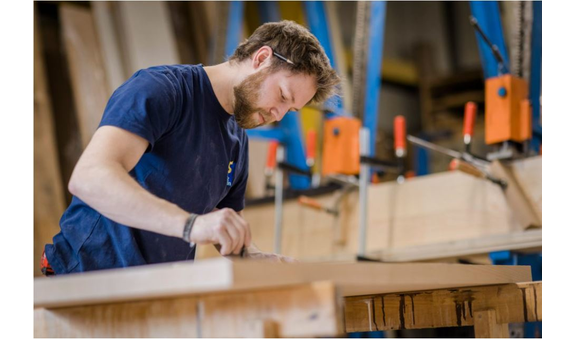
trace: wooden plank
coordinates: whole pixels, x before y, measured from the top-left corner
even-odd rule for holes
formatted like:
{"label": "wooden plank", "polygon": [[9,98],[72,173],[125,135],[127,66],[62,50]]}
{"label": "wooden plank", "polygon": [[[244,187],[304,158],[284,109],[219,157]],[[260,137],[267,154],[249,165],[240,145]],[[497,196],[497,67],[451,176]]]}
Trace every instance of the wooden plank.
{"label": "wooden plank", "polygon": [[267,320],[260,320],[253,323],[252,324],[256,330],[253,334],[253,337],[262,338],[278,338],[279,334],[278,323],[273,321]]}
{"label": "wooden plank", "polygon": [[[513,216],[500,188],[493,183],[459,172],[443,172],[409,180],[402,184],[388,183],[370,188],[368,201],[369,221],[368,239],[367,243],[368,251],[372,249],[384,249],[390,246],[396,249],[405,247],[468,239],[512,232],[520,230],[518,224],[513,220]],[[379,227],[377,231],[371,231],[375,226]]]}
{"label": "wooden plank", "polygon": [[[202,298],[202,306],[200,310],[202,322],[202,337],[214,338],[235,337],[254,337],[262,335],[262,330],[254,321],[263,320],[269,322],[277,323],[277,337],[289,337],[334,336],[343,334],[343,322],[334,284],[330,282],[320,282],[306,285],[278,290],[261,291],[256,294],[251,292],[247,293],[223,294]],[[254,320],[247,323],[246,320]]]}
{"label": "wooden plank", "polygon": [[[541,232],[523,233],[521,225],[514,217],[513,212],[502,191],[490,182],[459,173],[445,172],[412,179],[400,185],[390,182],[370,186],[368,215],[368,253],[384,261],[407,261],[456,256],[510,248],[518,250],[541,247]],[[354,256],[357,246],[358,201],[356,192],[352,192],[341,204],[340,224],[346,232],[347,243],[343,246],[337,246],[334,234],[334,216],[301,206],[293,201],[284,202],[284,231],[282,248],[287,255],[302,259],[337,258]],[[247,207],[244,214],[251,226],[254,239],[259,246],[268,251],[272,250],[273,231],[270,224],[274,220],[273,205]],[[513,172],[519,172],[524,184],[520,185],[534,201],[541,203],[541,164],[536,159],[512,163]],[[336,194],[317,197],[324,205],[331,206]],[[437,192],[443,193],[438,200]]]}
{"label": "wooden plank", "polygon": [[331,337],[343,334],[342,310],[334,284],[327,281],[307,284],[267,290],[236,293],[226,293],[193,297],[183,296],[177,298],[95,305],[53,309],[35,308],[34,337],[237,337],[311,337],[326,336]]}
{"label": "wooden plank", "polygon": [[231,273],[231,262],[224,259],[216,259],[197,262],[191,268],[191,263],[177,263],[166,265],[152,265],[122,269],[97,271],[91,272],[36,279],[34,284],[35,307],[59,307],[129,301],[157,298],[165,298],[182,295],[197,294],[208,292],[223,291],[234,285]]}
{"label": "wooden plank", "polygon": [[206,64],[209,62],[209,45],[213,35],[214,27],[214,21],[211,21],[209,17],[209,3],[201,1],[187,2],[188,7],[188,11],[187,15],[189,16],[192,27],[191,26],[192,43],[195,53],[196,58],[195,62]]}
{"label": "wooden plank", "polygon": [[515,161],[510,164],[510,168],[513,175],[522,191],[535,211],[538,219],[542,221],[542,156],[537,156]]}
{"label": "wooden plank", "polygon": [[130,75],[139,70],[153,66],[167,64],[178,64],[180,61],[166,3],[162,2],[117,2],[118,26],[123,54],[125,58],[126,71]]}
{"label": "wooden plank", "polygon": [[42,52],[42,41],[39,30],[39,21],[37,12],[35,12],[34,19],[34,142],[34,276],[40,276],[40,259],[45,244],[50,243],[52,238],[59,230],[59,220],[65,208],[65,201],[58,158],[58,154],[50,95],[48,89],[44,59]]}
{"label": "wooden plank", "polygon": [[490,309],[483,311],[476,311],[475,320],[475,338],[509,338],[509,325],[506,323],[501,324],[497,322],[497,313],[494,309]]}
{"label": "wooden plank", "polygon": [[82,141],[79,127],[78,116],[71,84],[69,67],[66,56],[58,13],[58,4],[46,2],[37,2],[38,13],[40,28],[38,38],[42,40],[47,84],[52,104],[54,120],[55,133],[61,173],[61,181],[64,186],[64,191],[67,205],[71,200],[72,196],[66,187],[75,166],[82,152]]}
{"label": "wooden plank", "polygon": [[[295,200],[286,200],[283,205],[284,212],[282,246],[283,254],[298,258],[316,257],[337,254],[354,254],[357,245],[355,236],[353,243],[348,242],[344,245],[337,244],[336,224],[333,216],[301,205]],[[273,203],[254,206],[248,206],[244,211],[244,217],[250,224],[253,239],[259,248],[269,252],[273,251],[273,243],[274,235],[273,224],[275,219]],[[357,193],[352,193],[343,199],[341,207],[340,226],[347,232],[346,239],[350,238],[353,233],[357,233]],[[331,194],[313,197],[324,205],[331,206],[336,199],[336,194]]]}
{"label": "wooden plank", "polygon": [[78,118],[80,133],[83,147],[86,147],[99,124],[110,93],[107,82],[106,75],[100,50],[99,43],[90,9],[74,5],[62,4],[58,7],[62,29],[63,40],[67,55],[69,65],[73,91]]}
{"label": "wooden plank", "polygon": [[534,229],[525,231],[495,235],[490,235],[477,238],[468,239],[424,245],[394,249],[385,249],[368,253],[367,257],[380,260],[386,262],[397,262],[418,261],[434,259],[439,259],[486,254],[496,251],[511,250],[537,250],[542,251],[542,233],[541,229]]}
{"label": "wooden plank", "polygon": [[213,3],[210,9],[211,14],[215,13],[217,18],[224,18],[224,20],[218,19],[212,21],[214,24],[210,50],[209,63],[211,65],[218,64],[224,62],[226,57],[225,47],[227,36],[227,32],[228,20],[225,19],[229,16],[230,3],[226,1],[218,1]]}
{"label": "wooden plank", "polygon": [[[369,190],[368,211],[367,252],[376,252],[384,250],[388,252],[422,246],[477,239],[490,236],[507,234],[523,230],[514,218],[500,187],[489,182],[460,172],[445,172],[411,179],[402,184],[387,182],[370,186]],[[282,248],[285,255],[303,259],[329,256],[352,255],[357,253],[359,211],[358,194],[357,191],[350,193],[341,201],[339,223],[345,234],[346,243],[342,246],[337,244],[335,217],[326,213],[301,206],[295,201],[285,201],[284,206],[284,223]],[[262,250],[273,251],[273,231],[274,209],[273,204],[245,208],[244,215],[251,227],[254,240]],[[332,206],[338,194],[332,194],[313,198],[328,206]]]}
{"label": "wooden plank", "polygon": [[36,279],[34,287],[35,307],[60,307],[162,298],[217,292],[262,289],[328,280],[334,282],[344,296],[468,286],[529,281],[532,277],[528,266],[502,266],[429,263],[386,264],[378,263],[342,263],[320,264],[300,263],[286,264],[252,260],[236,261],[232,262],[224,258],[216,258],[194,262],[184,262],[108,270]]}
{"label": "wooden plank", "polygon": [[535,208],[529,200],[511,171],[510,168],[498,161],[493,161],[490,166],[490,170],[493,176],[503,179],[507,182],[507,187],[504,194],[515,218],[523,229],[532,228],[539,228],[543,225],[541,220],[536,212]]}
{"label": "wooden plank", "polygon": [[107,1],[91,1],[90,4],[92,11],[93,18],[104,63],[108,85],[109,94],[127,80],[129,76],[126,72],[125,67],[123,63],[124,59],[120,47],[120,43],[116,25],[117,21],[115,14],[113,2]]}
{"label": "wooden plank", "polygon": [[447,327],[475,325],[478,312],[492,309],[497,311],[496,323],[500,324],[520,322],[542,321],[542,282],[525,282],[513,284],[453,289],[429,290],[397,294],[386,294],[352,297],[345,298],[345,327],[347,332]]}
{"label": "wooden plank", "polygon": [[122,338],[135,337],[198,337],[199,329],[197,319],[198,299],[194,297],[183,297],[176,299],[168,299],[88,306],[82,306],[69,308],[51,309],[38,308],[34,312],[34,337],[92,337],[101,338],[118,337]]}
{"label": "wooden plank", "polygon": [[349,69],[343,44],[343,37],[340,26],[340,19],[338,15],[338,8],[339,4],[336,2],[325,2],[325,8],[333,50],[333,57],[335,61],[338,73],[342,79],[341,83],[342,97],[347,99],[343,101],[345,110],[348,112],[352,112],[352,89],[349,76],[352,72],[348,72]]}
{"label": "wooden plank", "polygon": [[173,30],[176,44],[181,63],[186,64],[194,64],[198,63],[197,50],[193,41],[193,38],[195,33],[192,27],[191,19],[188,13],[191,3],[188,2],[172,1],[167,3],[170,16],[170,20]]}

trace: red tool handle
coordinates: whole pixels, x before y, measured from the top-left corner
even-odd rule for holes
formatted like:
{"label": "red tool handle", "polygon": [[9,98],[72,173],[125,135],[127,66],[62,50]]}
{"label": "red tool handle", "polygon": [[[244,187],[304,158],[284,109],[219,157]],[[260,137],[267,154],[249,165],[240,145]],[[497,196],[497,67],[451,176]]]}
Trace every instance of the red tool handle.
{"label": "red tool handle", "polygon": [[456,171],[459,165],[459,160],[456,158],[454,158],[450,163],[448,167],[448,169],[451,171]]}
{"label": "red tool handle", "polygon": [[412,170],[410,170],[405,173],[405,178],[408,179],[415,178],[416,176],[415,172]]}
{"label": "red tool handle", "polygon": [[[477,111],[477,107],[476,103],[470,101],[466,103],[465,108],[464,114],[464,118],[463,135],[466,136],[473,136],[475,122]],[[468,144],[468,142],[465,143]]]}
{"label": "red tool handle", "polygon": [[267,157],[266,168],[268,169],[272,169],[276,167],[276,154],[279,143],[278,141],[271,141],[269,144]]}
{"label": "red tool handle", "polygon": [[476,168],[472,165],[464,161],[462,161],[458,159],[453,159],[450,163],[449,169],[453,171],[457,170],[461,171],[470,175],[480,178],[484,178],[486,177],[480,170]]}
{"label": "red tool handle", "polygon": [[306,158],[309,160],[314,160],[316,155],[316,142],[317,138],[316,131],[314,130],[309,130],[307,134],[306,149]]}
{"label": "red tool handle", "polygon": [[298,202],[301,204],[317,210],[322,210],[324,209],[320,202],[319,202],[316,200],[307,196],[301,196],[298,198]]}
{"label": "red tool handle", "polygon": [[394,147],[397,155],[398,154],[398,150],[402,150],[401,151],[402,156],[405,150],[406,142],[406,126],[405,119],[402,115],[397,115],[394,120]]}

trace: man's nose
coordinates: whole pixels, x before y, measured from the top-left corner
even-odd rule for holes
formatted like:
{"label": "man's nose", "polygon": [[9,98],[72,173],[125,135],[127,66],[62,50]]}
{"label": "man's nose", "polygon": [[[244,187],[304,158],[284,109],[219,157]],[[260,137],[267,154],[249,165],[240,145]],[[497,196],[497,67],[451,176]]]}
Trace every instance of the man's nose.
{"label": "man's nose", "polygon": [[272,111],[275,119],[276,121],[280,121],[287,113],[289,109],[289,107],[278,106],[275,110]]}

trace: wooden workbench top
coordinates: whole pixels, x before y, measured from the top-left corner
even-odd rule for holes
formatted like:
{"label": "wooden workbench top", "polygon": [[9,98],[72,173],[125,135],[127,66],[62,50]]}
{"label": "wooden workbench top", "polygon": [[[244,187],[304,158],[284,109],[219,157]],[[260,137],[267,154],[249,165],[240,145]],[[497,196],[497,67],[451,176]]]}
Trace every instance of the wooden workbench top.
{"label": "wooden workbench top", "polygon": [[330,281],[334,283],[342,296],[350,296],[473,286],[531,281],[530,267],[526,266],[503,266],[424,263],[333,263],[323,264],[307,263],[281,264],[249,260],[232,262],[224,258],[218,258],[192,262],[183,262],[99,271],[55,277],[35,279],[34,290],[34,308],[68,307],[116,302],[144,300],[222,292],[265,289],[321,281]]}

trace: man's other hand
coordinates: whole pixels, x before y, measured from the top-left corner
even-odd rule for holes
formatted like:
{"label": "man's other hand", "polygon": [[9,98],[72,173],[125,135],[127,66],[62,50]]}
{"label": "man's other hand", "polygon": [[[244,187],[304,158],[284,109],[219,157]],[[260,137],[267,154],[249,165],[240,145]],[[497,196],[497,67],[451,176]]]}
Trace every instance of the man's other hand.
{"label": "man's other hand", "polygon": [[225,208],[204,215],[198,216],[193,225],[190,237],[191,241],[197,244],[221,244],[220,254],[224,255],[235,254],[240,254],[242,247],[249,247],[251,243],[251,234],[249,224],[237,213],[233,209]]}

